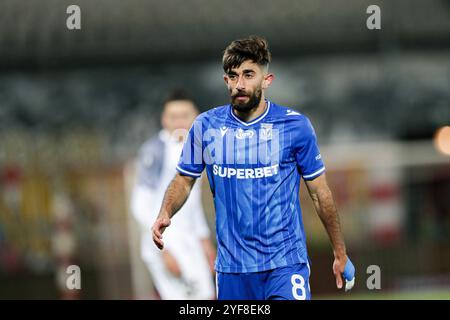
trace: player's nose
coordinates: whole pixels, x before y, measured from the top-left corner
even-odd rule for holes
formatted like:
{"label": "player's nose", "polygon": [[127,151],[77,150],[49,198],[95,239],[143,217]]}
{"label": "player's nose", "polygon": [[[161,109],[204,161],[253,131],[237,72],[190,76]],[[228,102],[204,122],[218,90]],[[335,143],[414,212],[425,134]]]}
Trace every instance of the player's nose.
{"label": "player's nose", "polygon": [[236,89],[240,91],[245,89],[245,86],[244,79],[241,77],[240,76],[236,85]]}

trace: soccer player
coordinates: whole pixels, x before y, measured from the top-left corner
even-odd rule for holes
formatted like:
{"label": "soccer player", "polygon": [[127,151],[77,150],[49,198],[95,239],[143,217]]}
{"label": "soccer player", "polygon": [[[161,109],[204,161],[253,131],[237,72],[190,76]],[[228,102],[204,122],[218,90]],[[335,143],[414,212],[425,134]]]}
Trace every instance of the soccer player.
{"label": "soccer player", "polygon": [[205,300],[215,298],[213,277],[215,250],[210,239],[210,231],[205,219],[201,199],[201,191],[199,182],[193,187],[191,196],[173,222],[173,226],[168,232],[169,239],[164,250],[160,251],[154,246],[151,233],[148,227],[155,219],[166,189],[176,172],[176,168],[183,146],[184,134],[191,125],[198,113],[194,103],[187,93],[181,90],[175,90],[165,99],[161,122],[163,129],[156,135],[144,143],[140,150],[137,163],[137,177],[131,198],[131,212],[142,227],[141,256],[151,274],[153,282],[161,299],[166,300],[187,300],[198,299]]}
{"label": "soccer player", "polygon": [[231,97],[231,103],[199,114],[189,132],[177,168],[178,172],[168,187],[158,216],[152,228],[153,240],[158,248],[163,249],[162,233],[171,223],[171,218],[183,206],[195,182],[205,168],[214,198],[218,249],[215,265],[218,299],[239,299],[262,300],[271,299],[302,300],[311,298],[309,282],[310,269],[299,199],[300,178],[304,179],[316,210],[330,238],[334,255],[333,271],[338,289],[342,288],[346,279],[346,291],[354,285],[354,267],[347,255],[339,220],[332,194],[327,184],[324,164],[317,144],[315,132],[309,119],[304,115],[266,99],[265,92],[275,77],[268,69],[271,58],[266,39],[255,36],[234,41],[224,51],[223,59],[224,79]]}

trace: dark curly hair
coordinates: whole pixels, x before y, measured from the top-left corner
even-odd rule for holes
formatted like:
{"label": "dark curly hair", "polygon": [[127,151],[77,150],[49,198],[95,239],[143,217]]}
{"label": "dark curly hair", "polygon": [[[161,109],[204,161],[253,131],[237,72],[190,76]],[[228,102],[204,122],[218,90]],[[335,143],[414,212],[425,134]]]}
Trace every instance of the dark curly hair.
{"label": "dark curly hair", "polygon": [[244,39],[234,40],[224,51],[222,62],[225,73],[229,73],[229,71],[233,68],[239,67],[243,62],[247,60],[251,60],[255,63],[262,66],[266,66],[270,63],[271,59],[271,54],[268,48],[268,43],[264,38],[257,36],[251,36]]}

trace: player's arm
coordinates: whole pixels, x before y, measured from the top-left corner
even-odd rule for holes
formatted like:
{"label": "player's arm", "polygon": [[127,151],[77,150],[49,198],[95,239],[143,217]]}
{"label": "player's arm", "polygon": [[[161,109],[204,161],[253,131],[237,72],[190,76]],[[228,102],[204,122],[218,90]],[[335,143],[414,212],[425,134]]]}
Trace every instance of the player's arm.
{"label": "player's arm", "polygon": [[[342,274],[350,281],[346,286],[346,290],[349,290],[353,286],[354,270],[353,266],[348,258],[340,224],[339,217],[333,198],[332,193],[327,183],[325,172],[323,174],[313,180],[305,180],[308,190],[314,204],[316,210],[329,236],[333,249],[334,257],[333,270],[336,280],[336,285],[340,290],[343,286]],[[348,268],[353,268],[352,275],[348,278],[347,273],[349,272]]]}
{"label": "player's arm", "polygon": [[[191,204],[193,206],[192,220],[193,218],[193,231],[200,240],[203,251],[207,259],[209,266],[210,270],[214,275],[214,264],[216,255],[216,251],[210,238],[211,234],[203,208],[200,191],[200,189],[196,190],[193,190],[198,192],[192,192],[191,197],[193,197]],[[197,188],[201,188],[201,184],[194,187]],[[199,183],[203,182],[200,179]]]}
{"label": "player's arm", "polygon": [[165,193],[159,214],[152,228],[153,240],[157,247],[162,250],[164,246],[162,239],[162,234],[166,228],[171,224],[170,220],[174,215],[183,205],[186,201],[195,182],[195,178],[177,173],[169,185]]}
{"label": "player's arm", "polygon": [[167,250],[163,250],[162,252],[162,256],[164,264],[167,270],[175,277],[181,277],[182,274],[181,269],[178,263],[173,254],[172,254]]}
{"label": "player's arm", "polygon": [[213,273],[214,275],[215,272],[214,265],[216,254],[216,250],[213,245],[210,239],[208,238],[205,238],[201,239],[201,242],[203,250],[207,258],[209,267],[212,274]]}

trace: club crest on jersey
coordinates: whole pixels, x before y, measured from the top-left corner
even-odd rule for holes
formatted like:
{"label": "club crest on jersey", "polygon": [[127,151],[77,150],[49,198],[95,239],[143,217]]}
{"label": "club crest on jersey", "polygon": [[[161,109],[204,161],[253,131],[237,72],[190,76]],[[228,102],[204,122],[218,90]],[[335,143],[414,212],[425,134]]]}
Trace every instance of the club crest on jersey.
{"label": "club crest on jersey", "polygon": [[264,140],[268,140],[272,139],[273,134],[272,130],[273,126],[273,124],[262,123],[261,125],[260,134],[260,139]]}
{"label": "club crest on jersey", "polygon": [[244,130],[241,128],[239,128],[236,132],[236,138],[239,139],[252,138],[254,135],[254,130]]}
{"label": "club crest on jersey", "polygon": [[228,128],[224,126],[220,128],[220,132],[222,137],[225,135],[228,130]]}

